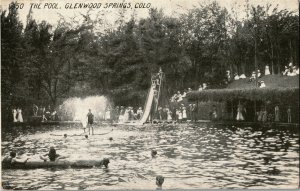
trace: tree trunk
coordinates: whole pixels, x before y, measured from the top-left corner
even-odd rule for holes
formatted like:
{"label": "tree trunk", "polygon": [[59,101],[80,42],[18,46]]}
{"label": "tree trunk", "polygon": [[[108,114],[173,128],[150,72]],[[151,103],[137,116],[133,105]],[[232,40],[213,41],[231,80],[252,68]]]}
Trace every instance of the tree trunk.
{"label": "tree trunk", "polygon": [[290,63],[291,61],[294,65],[293,59],[293,55],[292,51],[293,53],[292,47],[292,43],[290,38],[289,42],[290,54]]}

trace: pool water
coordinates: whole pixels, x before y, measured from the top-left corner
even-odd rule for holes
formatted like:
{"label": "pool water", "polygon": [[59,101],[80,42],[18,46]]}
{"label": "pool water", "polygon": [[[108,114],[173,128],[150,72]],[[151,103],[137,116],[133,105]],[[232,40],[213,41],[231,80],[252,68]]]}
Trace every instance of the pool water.
{"label": "pool water", "polygon": [[[108,169],[102,168],[80,169],[58,169],[52,168],[46,169],[2,170],[2,187],[8,189],[70,190],[131,189],[156,189],[155,178],[159,174],[166,178],[162,189],[219,189],[250,188],[254,189],[269,188],[297,188],[299,184],[299,133],[288,129],[249,127],[239,127],[205,124],[192,125],[186,124],[179,125],[148,125],[143,127],[115,126],[103,125],[95,128],[96,135],[92,135],[87,139],[82,135],[83,131],[79,126],[34,127],[26,128],[16,127],[8,132],[2,132],[2,157],[8,154],[10,150],[16,150],[21,158],[30,158],[30,160],[39,160],[40,154],[46,154],[50,146],[54,146],[59,154],[68,157],[68,160],[85,159],[83,160],[109,158],[110,162]],[[152,159],[150,150],[156,150],[158,154]],[[67,138],[62,137],[64,133],[68,134]],[[110,136],[114,140],[109,140]]]}

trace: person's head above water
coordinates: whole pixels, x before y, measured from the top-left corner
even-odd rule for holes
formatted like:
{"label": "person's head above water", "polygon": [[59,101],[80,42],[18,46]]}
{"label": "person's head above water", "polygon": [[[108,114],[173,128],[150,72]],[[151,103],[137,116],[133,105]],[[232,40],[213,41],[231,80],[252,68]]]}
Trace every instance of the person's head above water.
{"label": "person's head above water", "polygon": [[13,158],[17,157],[16,156],[16,152],[12,151],[10,153],[10,157]]}
{"label": "person's head above water", "polygon": [[156,150],[152,150],[151,152],[151,156],[154,157],[157,155],[157,151]]}
{"label": "person's head above water", "polygon": [[88,135],[85,135],[85,138],[88,139]]}
{"label": "person's head above water", "polygon": [[64,138],[67,138],[67,134],[64,134]]}
{"label": "person's head above water", "polygon": [[55,161],[56,157],[56,151],[54,147],[52,146],[51,145],[49,152],[48,156],[49,156],[50,161]]}
{"label": "person's head above water", "polygon": [[91,109],[89,109],[89,112],[91,112]]}
{"label": "person's head above water", "polygon": [[106,166],[104,167],[107,168],[108,168],[108,165],[110,162],[108,158],[104,158],[102,161],[102,165]]}
{"label": "person's head above water", "polygon": [[156,177],[156,185],[160,187],[161,187],[164,182],[164,177],[160,175]]}

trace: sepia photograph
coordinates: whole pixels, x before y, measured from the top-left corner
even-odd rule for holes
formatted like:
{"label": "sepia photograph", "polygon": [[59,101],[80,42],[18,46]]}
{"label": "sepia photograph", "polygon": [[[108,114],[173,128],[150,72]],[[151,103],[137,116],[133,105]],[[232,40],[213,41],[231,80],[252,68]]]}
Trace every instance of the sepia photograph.
{"label": "sepia photograph", "polygon": [[299,189],[299,5],[299,0],[18,0],[1,0],[1,186],[1,190],[149,190],[264,189]]}

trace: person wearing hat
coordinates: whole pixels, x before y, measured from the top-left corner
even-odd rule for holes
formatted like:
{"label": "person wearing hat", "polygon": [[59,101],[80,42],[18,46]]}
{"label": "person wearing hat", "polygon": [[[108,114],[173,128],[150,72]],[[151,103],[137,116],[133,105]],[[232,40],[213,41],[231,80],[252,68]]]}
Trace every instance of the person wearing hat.
{"label": "person wearing hat", "polygon": [[188,88],[188,93],[192,91],[192,89],[190,88]]}
{"label": "person wearing hat", "polygon": [[203,83],[203,90],[207,89],[207,83]]}

